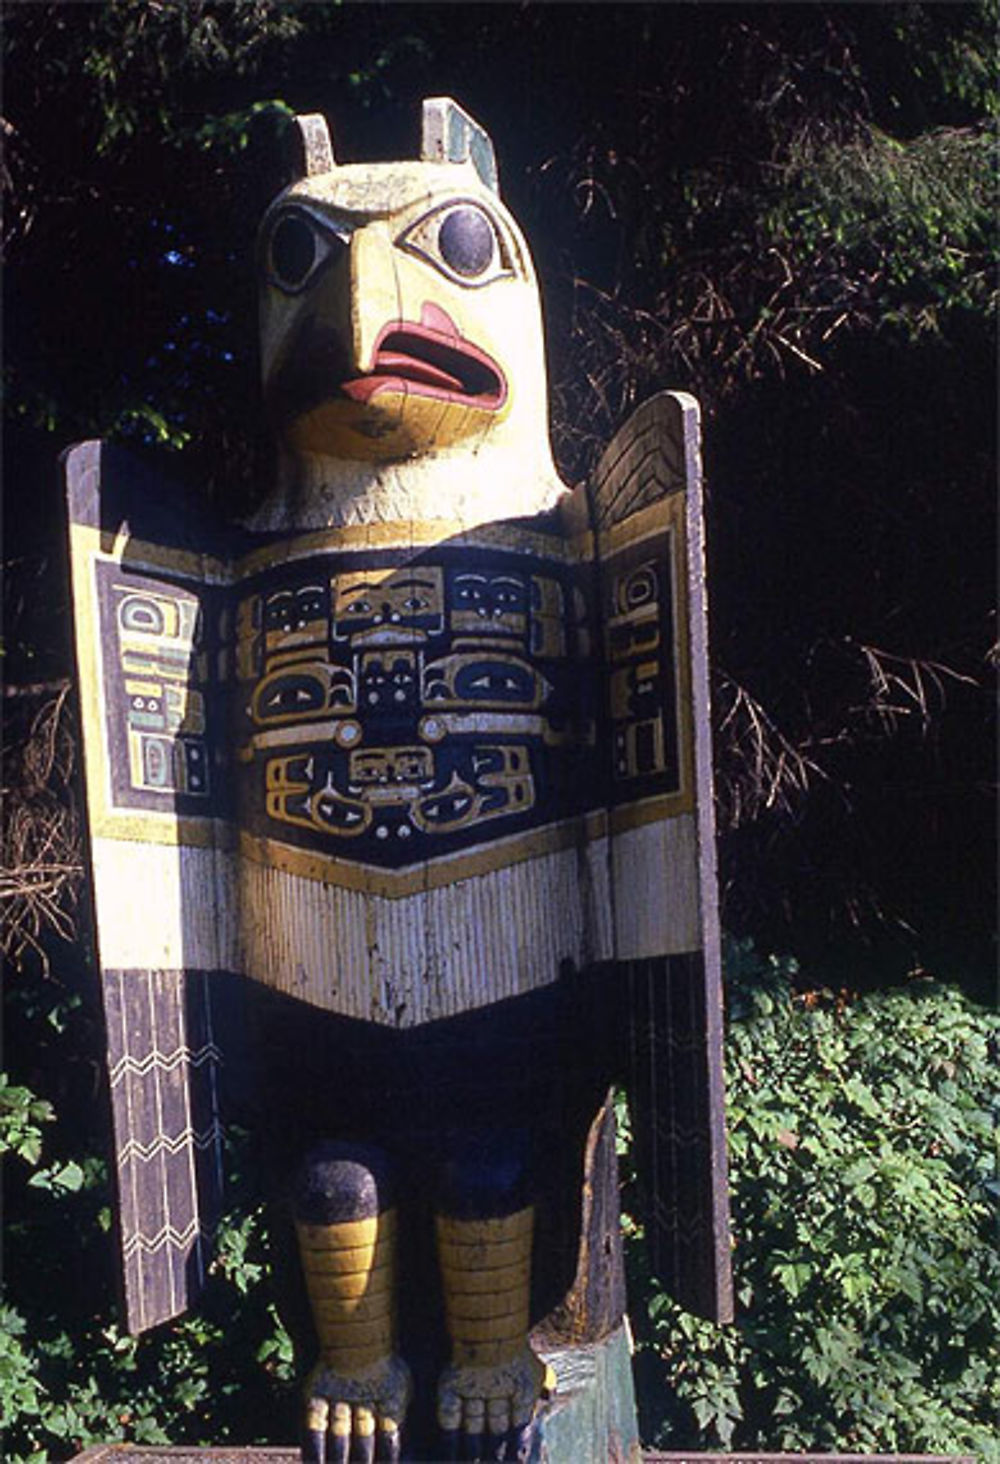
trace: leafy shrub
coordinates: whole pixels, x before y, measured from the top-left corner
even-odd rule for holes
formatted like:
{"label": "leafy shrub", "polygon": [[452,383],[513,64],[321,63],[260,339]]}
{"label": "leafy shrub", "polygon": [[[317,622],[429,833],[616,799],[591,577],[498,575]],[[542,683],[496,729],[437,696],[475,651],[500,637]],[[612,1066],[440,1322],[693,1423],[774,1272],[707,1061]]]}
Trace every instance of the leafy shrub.
{"label": "leafy shrub", "polygon": [[987,318],[995,306],[997,237],[994,201],[997,144],[991,130],[941,129],[902,143],[872,127],[865,139],[841,143],[800,140],[791,145],[781,175],[781,191],[768,218],[764,244],[779,252],[790,251],[817,317],[817,338],[827,339],[841,323],[906,327],[911,333],[940,329],[940,313],[952,309],[974,310]]}
{"label": "leafy shrub", "polygon": [[[979,1011],[956,991],[924,981],[855,1001],[825,992],[797,992],[795,962],[759,958],[744,944],[729,955],[728,1093],[738,1321],[718,1328],[682,1313],[646,1274],[638,1227],[626,1217],[644,1437],[681,1446],[973,1451],[985,1462],[1000,1459],[992,1428],[1000,1403],[1000,1260],[996,1245],[996,1108],[1000,1087],[990,1043],[1000,1041],[1000,1020]],[[0,1313],[0,1417],[10,1464],[42,1464],[95,1442],[282,1442],[294,1436],[298,1412],[291,1345],[271,1302],[269,1230],[249,1147],[237,1135],[229,1156],[235,1202],[222,1228],[215,1271],[198,1312],[136,1340],[123,1334],[114,1318],[107,1169],[82,1136],[49,1156],[42,1134],[53,1107],[24,1087],[0,1082],[0,1144],[9,1157],[8,1297]],[[71,1001],[39,998],[36,991],[31,1027],[52,1033],[48,1065],[87,1044],[81,1010]]]}
{"label": "leafy shrub", "polygon": [[56,980],[37,977],[8,989],[9,1016],[22,1054],[33,1054],[32,1082],[51,1082],[53,1102],[0,1074],[0,1151],[6,1155],[5,1294],[0,1310],[0,1425],[8,1464],[36,1464],[65,1458],[96,1442],[168,1443],[282,1442],[296,1435],[297,1399],[291,1343],[275,1312],[269,1284],[270,1229],[246,1137],[233,1133],[228,1154],[232,1204],[220,1230],[217,1259],[198,1311],[136,1339],[121,1331],[115,1299],[110,1184],[103,1152],[107,1139],[104,1105],[94,1101],[93,1080],[101,1055],[86,1004]]}
{"label": "leafy shrub", "polygon": [[[737,1323],[718,1328],[683,1314],[647,1277],[648,1315],[638,1320],[640,1390],[647,1414],[646,1431],[676,1446],[713,1442],[741,1448],[972,1451],[983,1461],[1000,1460],[995,1428],[1000,1411],[1000,1258],[997,1243],[998,1019],[975,1008],[958,991],[922,980],[852,1002],[846,993],[795,992],[795,962],[758,959],[746,943],[730,951],[727,1068]],[[643,1257],[631,1224],[630,1262],[641,1285]]]}
{"label": "leafy shrub", "polygon": [[[61,1259],[47,1250],[40,1280],[15,1307],[0,1307],[0,1419],[10,1464],[40,1464],[49,1459],[64,1459],[91,1443],[125,1441],[144,1444],[279,1441],[295,1436],[296,1404],[291,1344],[276,1314],[265,1282],[268,1242],[262,1208],[229,1214],[220,1234],[220,1258],[197,1312],[136,1339],[124,1334],[115,1318],[115,1306],[107,1289],[97,1315],[82,1316],[72,1287],[60,1285]],[[88,1216],[88,1226],[76,1227],[69,1218],[79,1208],[66,1195],[49,1197],[67,1224],[63,1243],[71,1245],[71,1264],[103,1270],[101,1248],[111,1254],[110,1236]],[[84,1189],[104,1187],[96,1169]]]}
{"label": "leafy shrub", "polygon": [[37,1162],[42,1150],[43,1134],[40,1124],[54,1119],[54,1112],[50,1103],[37,1098],[28,1088],[10,1083],[7,1073],[0,1073],[0,1154],[13,1153],[33,1164]]}

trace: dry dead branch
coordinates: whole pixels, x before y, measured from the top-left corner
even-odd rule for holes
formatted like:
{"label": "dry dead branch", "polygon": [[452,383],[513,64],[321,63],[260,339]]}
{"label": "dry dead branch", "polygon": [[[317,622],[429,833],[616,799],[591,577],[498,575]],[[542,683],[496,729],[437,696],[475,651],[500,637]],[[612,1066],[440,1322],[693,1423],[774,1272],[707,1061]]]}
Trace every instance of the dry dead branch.
{"label": "dry dead branch", "polygon": [[0,946],[8,959],[19,965],[29,951],[35,952],[47,970],[46,935],[53,934],[68,940],[75,934],[74,915],[83,873],[78,819],[71,786],[76,749],[67,714],[68,685],[46,702],[32,718],[26,738],[4,749],[2,840],[2,867],[0,871]]}
{"label": "dry dead branch", "polygon": [[724,827],[734,829],[754,820],[766,811],[776,810],[794,816],[813,783],[825,775],[820,765],[787,738],[748,690],[724,673],[716,673],[713,694],[717,712],[716,735],[726,776],[721,780],[719,791],[720,812]]}
{"label": "dry dead branch", "polygon": [[918,717],[922,733],[926,733],[935,717],[947,701],[946,681],[977,686],[976,679],[938,661],[896,655],[874,646],[848,641],[849,645],[863,658],[870,694],[862,705],[851,709],[855,715],[876,720],[886,734],[895,733],[902,718]]}

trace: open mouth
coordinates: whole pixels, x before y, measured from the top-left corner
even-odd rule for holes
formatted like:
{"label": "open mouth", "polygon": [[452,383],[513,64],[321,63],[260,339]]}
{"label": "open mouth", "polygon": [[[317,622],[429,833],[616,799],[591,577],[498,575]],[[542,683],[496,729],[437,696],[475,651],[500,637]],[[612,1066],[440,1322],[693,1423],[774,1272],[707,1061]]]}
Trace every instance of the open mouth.
{"label": "open mouth", "polygon": [[355,401],[368,402],[380,392],[394,391],[496,411],[502,406],[507,396],[507,385],[499,366],[482,350],[460,336],[409,322],[392,322],[379,336],[371,370],[364,375],[341,383],[341,392]]}

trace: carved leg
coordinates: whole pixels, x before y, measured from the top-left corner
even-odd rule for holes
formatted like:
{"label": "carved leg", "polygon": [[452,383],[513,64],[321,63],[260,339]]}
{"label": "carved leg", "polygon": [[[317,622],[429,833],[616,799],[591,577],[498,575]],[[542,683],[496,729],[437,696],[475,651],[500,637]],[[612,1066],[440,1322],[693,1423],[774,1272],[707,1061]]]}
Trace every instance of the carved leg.
{"label": "carved leg", "polygon": [[553,1383],[528,1344],[534,1206],[525,1201],[523,1171],[518,1163],[497,1163],[494,1153],[453,1165],[449,1170],[443,1207],[435,1222],[447,1328],[451,1343],[451,1363],[444,1371],[438,1384],[438,1420],[449,1459],[526,1459],[533,1419],[540,1396]]}
{"label": "carved leg", "polygon": [[400,1456],[400,1432],[411,1392],[409,1369],[395,1353],[394,1289],[395,1285],[396,1219],[387,1160],[380,1150],[356,1147],[327,1145],[313,1152],[302,1167],[295,1193],[296,1226],[304,1275],[320,1347],[320,1358],[306,1384],[306,1436],[302,1457],[317,1464],[347,1464],[348,1459],[397,1461]]}

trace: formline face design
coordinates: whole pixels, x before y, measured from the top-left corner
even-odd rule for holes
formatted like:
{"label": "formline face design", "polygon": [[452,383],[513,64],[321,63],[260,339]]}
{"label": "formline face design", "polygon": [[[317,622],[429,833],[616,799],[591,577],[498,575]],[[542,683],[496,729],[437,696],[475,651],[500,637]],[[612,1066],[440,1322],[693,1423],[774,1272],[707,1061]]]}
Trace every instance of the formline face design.
{"label": "formline face design", "polygon": [[[180,842],[195,820],[230,820],[249,832],[328,859],[325,876],[336,881],[338,860],[402,870],[489,840],[488,823],[506,837],[556,826],[611,805],[638,813],[651,798],[691,804],[690,767],[682,781],[673,585],[681,543],[674,514],[660,514],[641,544],[620,550],[601,605],[592,602],[589,567],[566,552],[565,541],[537,536],[532,555],[510,548],[439,545],[416,552],[345,550],[330,533],[330,549],[241,580],[234,567],[232,586],[205,587],[183,575],[144,577],[111,556],[94,560],[101,640],[115,651],[104,660],[103,700],[112,713],[103,730],[111,788],[100,817],[127,837],[133,814],[162,814],[165,833],[181,818]],[[599,676],[593,652],[601,619],[607,625],[608,672]]]}

